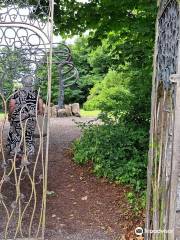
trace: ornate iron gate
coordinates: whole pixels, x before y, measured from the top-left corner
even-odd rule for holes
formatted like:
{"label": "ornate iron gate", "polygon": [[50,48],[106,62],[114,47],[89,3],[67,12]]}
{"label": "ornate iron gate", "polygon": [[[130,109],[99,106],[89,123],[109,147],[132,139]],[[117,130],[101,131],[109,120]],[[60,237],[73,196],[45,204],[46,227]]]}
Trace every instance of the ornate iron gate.
{"label": "ornate iron gate", "polygon": [[[53,9],[54,7],[53,0],[46,1],[36,0],[5,0],[0,2],[0,95],[1,111],[4,111],[0,120],[0,181],[0,239],[4,240],[9,239],[44,239],[45,228],[46,208],[47,179],[48,161],[49,129],[49,120],[50,112],[49,108],[51,99],[51,76],[52,54],[53,18]],[[36,106],[36,113],[37,130],[39,131],[39,137],[36,141],[35,149],[36,148],[35,154],[31,159],[25,147],[26,143],[27,119],[24,123],[20,118],[21,130],[21,139],[20,144],[24,146],[23,155],[20,164],[17,166],[17,153],[16,148],[13,157],[6,154],[6,141],[9,129],[7,111],[8,113],[8,101],[12,98],[13,94],[21,89],[23,80],[28,77],[32,81],[32,85],[37,89],[37,98],[36,105],[41,94],[41,82],[46,81],[46,85],[47,96],[44,100],[44,114],[41,118],[42,127],[38,123],[38,114],[37,110],[38,106]],[[46,79],[41,79],[40,69],[43,67],[45,62],[47,67],[42,69],[46,72]],[[43,131],[47,132],[47,136],[43,138],[44,134]]]}
{"label": "ornate iron gate", "polygon": [[145,237],[146,240],[155,239],[159,240],[161,239],[176,240],[180,239],[180,233],[179,229],[180,225],[180,218],[179,214],[180,206],[179,192],[180,160],[180,60],[179,56],[180,50],[179,40],[180,34],[180,9],[179,2],[175,0],[163,0],[159,2],[159,11],[157,19],[157,24],[156,41],[154,61],[154,71],[152,97],[151,131],[148,171],[147,205]]}

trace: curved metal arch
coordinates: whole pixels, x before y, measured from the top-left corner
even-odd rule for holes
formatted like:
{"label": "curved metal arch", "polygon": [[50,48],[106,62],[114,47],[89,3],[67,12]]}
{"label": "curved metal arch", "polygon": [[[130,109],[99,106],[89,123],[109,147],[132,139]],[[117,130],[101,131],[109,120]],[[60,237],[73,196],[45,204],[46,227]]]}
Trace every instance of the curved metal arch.
{"label": "curved metal arch", "polygon": [[[43,39],[41,35],[40,34],[40,33],[43,34],[44,37],[47,41],[49,44],[49,39],[47,35],[48,34],[46,34],[42,31],[33,25],[21,23],[16,24],[18,23],[11,23],[3,24],[5,23],[0,23],[0,27],[9,27],[7,26],[14,28],[12,27],[17,27],[18,29],[18,27],[22,29],[26,29],[27,28],[31,31],[32,31],[37,34],[37,35]],[[44,43],[44,46],[46,46],[46,43]]]}

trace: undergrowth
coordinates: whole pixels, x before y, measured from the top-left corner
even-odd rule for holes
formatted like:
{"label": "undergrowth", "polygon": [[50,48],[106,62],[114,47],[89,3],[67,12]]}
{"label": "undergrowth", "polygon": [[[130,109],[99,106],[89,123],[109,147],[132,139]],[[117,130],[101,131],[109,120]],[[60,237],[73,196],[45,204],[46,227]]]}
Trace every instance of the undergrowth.
{"label": "undergrowth", "polygon": [[[111,181],[118,183],[124,184],[132,187],[132,192],[129,192],[127,196],[129,203],[133,205],[136,212],[145,206],[146,171],[147,163],[148,133],[142,128],[136,128],[133,125],[125,126],[121,123],[114,123],[112,122],[100,124],[95,124],[92,122],[90,123],[84,123],[78,124],[82,130],[82,134],[81,138],[75,141],[73,146],[74,156],[74,161],[79,164],[83,165],[90,161],[93,163],[93,172],[99,177],[105,177]],[[136,200],[138,195],[138,201]]]}

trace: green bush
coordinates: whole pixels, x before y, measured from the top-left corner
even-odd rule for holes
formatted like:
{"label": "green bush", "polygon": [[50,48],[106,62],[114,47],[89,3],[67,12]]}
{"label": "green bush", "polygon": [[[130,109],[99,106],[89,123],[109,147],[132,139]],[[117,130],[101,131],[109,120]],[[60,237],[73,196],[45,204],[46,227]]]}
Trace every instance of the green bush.
{"label": "green bush", "polygon": [[150,99],[150,83],[151,85],[150,75],[148,76],[146,69],[140,73],[135,69],[129,70],[129,66],[125,66],[121,73],[111,69],[101,82],[95,84],[87,101],[84,105],[85,110],[99,109],[101,113],[99,117],[103,123],[99,125],[89,124],[81,124],[83,134],[80,139],[75,142],[74,147],[74,160],[78,163],[83,164],[89,161],[93,161],[93,168],[96,175],[106,177],[112,181],[130,185],[134,188],[134,191],[139,193],[143,192],[146,187],[146,180],[147,158],[149,137]]}
{"label": "green bush", "polygon": [[95,125],[92,124],[88,125],[80,125],[83,129],[83,134],[80,139],[75,141],[74,146],[74,161],[80,164],[84,164],[89,161],[93,161],[93,167],[94,171],[97,176],[102,176],[120,183],[128,184],[134,187],[134,190],[138,192],[145,188],[146,182],[147,151],[148,145],[148,134],[144,129],[140,128],[136,128],[136,131],[134,126],[125,126],[121,124],[111,124]]}
{"label": "green bush", "polygon": [[129,105],[131,101],[133,95],[128,91],[127,85],[130,79],[129,75],[121,73],[117,73],[116,71],[110,70],[106,76],[105,75],[104,79],[99,82],[97,82],[91,90],[87,101],[84,105],[84,109],[87,110],[93,110],[100,109],[103,111],[107,112],[116,116],[118,115],[121,116],[121,112],[122,113],[126,112],[127,109],[129,109]]}

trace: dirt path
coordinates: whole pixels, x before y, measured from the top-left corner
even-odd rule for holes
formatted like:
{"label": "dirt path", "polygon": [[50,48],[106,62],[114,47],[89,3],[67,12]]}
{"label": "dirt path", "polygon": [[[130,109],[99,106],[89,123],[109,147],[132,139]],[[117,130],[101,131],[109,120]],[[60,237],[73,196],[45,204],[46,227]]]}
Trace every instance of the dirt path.
{"label": "dirt path", "polygon": [[[71,118],[65,118],[61,119],[51,119],[51,132],[49,166],[49,177],[48,190],[54,192],[54,194],[48,196],[47,202],[48,206],[47,211],[47,226],[46,239],[51,240],[104,240],[121,239],[124,234],[138,226],[139,219],[138,219],[132,215],[132,211],[127,203],[125,196],[127,189],[110,183],[103,179],[97,179],[91,172],[90,166],[80,167],[73,163],[71,154],[69,154],[72,141],[80,136],[80,131],[74,123]],[[81,118],[80,121],[86,121],[90,119]]]}
{"label": "dirt path", "polygon": [[[52,193],[47,196],[46,232],[45,237],[46,240],[132,240],[137,238],[132,238],[134,230],[137,226],[142,226],[142,216],[138,217],[134,215],[132,210],[128,203],[125,196],[129,190],[125,187],[108,182],[104,179],[99,179],[93,175],[91,165],[81,167],[77,165],[72,161],[71,146],[73,141],[81,135],[80,130],[73,121],[73,118],[57,118],[51,119],[50,138],[49,164],[48,179],[48,193]],[[9,202],[10,208],[14,198],[15,187],[7,182],[4,185],[4,191],[6,198]],[[31,192],[31,185],[26,177],[23,182],[27,184],[21,184],[21,190],[25,195],[25,199],[29,199],[29,195]],[[5,217],[4,209],[0,204],[0,240],[4,240],[3,236],[5,220],[3,216]],[[16,226],[16,220],[12,220],[11,226],[9,229],[9,236],[13,236]],[[42,189],[41,185],[37,185],[38,196],[42,196]],[[89,118],[75,118],[76,121],[87,121],[92,120]],[[38,177],[42,169],[40,165],[37,175]],[[7,135],[8,125],[5,129],[5,135]],[[38,197],[38,204],[41,203],[41,199]],[[36,207],[40,210],[40,204]],[[33,222],[35,229],[36,221]],[[26,215],[23,222],[26,222]],[[27,213],[27,223],[29,220]],[[32,208],[29,208],[29,214]],[[125,239],[124,234],[127,236]]]}

